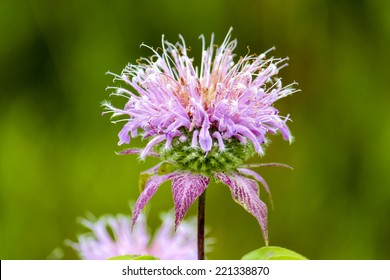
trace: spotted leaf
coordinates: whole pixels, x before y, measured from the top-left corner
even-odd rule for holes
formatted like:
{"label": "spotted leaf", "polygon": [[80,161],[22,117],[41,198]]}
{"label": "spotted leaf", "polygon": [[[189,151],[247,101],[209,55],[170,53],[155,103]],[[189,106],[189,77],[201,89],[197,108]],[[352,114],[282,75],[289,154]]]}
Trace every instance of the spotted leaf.
{"label": "spotted leaf", "polygon": [[215,173],[215,178],[225,184],[230,188],[234,201],[241,205],[247,211],[255,217],[258,221],[262,230],[263,236],[266,244],[268,247],[267,215],[267,207],[264,202],[261,201],[259,197],[259,190],[257,182],[242,176],[237,173],[233,173],[227,174],[223,172]]}
{"label": "spotted leaf", "polygon": [[184,217],[188,209],[199,196],[204,192],[207,187],[209,182],[209,178],[201,175],[195,174],[188,172],[184,172],[177,175],[173,178],[172,184],[172,188],[175,210],[175,228],[176,230],[181,221]]}

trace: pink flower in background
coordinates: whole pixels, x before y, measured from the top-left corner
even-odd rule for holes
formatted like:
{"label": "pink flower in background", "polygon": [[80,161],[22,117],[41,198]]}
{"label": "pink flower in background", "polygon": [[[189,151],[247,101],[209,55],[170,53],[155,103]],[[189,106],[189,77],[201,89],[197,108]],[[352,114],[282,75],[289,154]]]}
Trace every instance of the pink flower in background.
{"label": "pink flower in background", "polygon": [[197,251],[196,226],[193,220],[183,222],[180,228],[175,232],[173,232],[173,226],[174,222],[171,214],[165,214],[161,216],[163,223],[152,238],[147,229],[145,216],[141,214],[137,222],[132,231],[131,221],[131,217],[123,215],[111,216],[103,216],[95,221],[84,219],[80,222],[91,231],[78,236],[78,242],[67,242],[79,254],[82,259],[91,260],[102,260],[117,256],[130,255],[150,255],[163,260],[186,259],[197,259]]}
{"label": "pink flower in background", "polygon": [[[286,123],[290,117],[280,115],[277,109],[273,106],[276,101],[296,91],[291,84],[283,87],[281,79],[277,77],[279,70],[287,65],[286,58],[265,58],[269,51],[259,55],[247,55],[234,62],[234,50],[238,41],[230,39],[231,29],[220,47],[215,47],[212,35],[210,46],[206,48],[205,39],[201,36],[203,45],[200,69],[193,65],[193,59],[189,57],[184,39],[174,45],[163,39],[161,51],[148,47],[154,54],[149,58],[141,58],[137,65],[129,64],[120,75],[113,74],[116,80],[123,81],[133,89],[115,87],[113,94],[125,97],[127,102],[123,109],[114,107],[110,102],[104,102],[105,113],[112,113],[112,117],[121,116],[125,124],[119,134],[119,145],[126,144],[140,133],[143,138],[148,140],[145,148],[125,150],[122,154],[138,153],[141,159],[151,156],[161,157],[162,162],[170,164],[170,172],[161,172],[161,167],[166,165],[159,165],[146,172],[150,177],[134,208],[133,225],[142,209],[164,181],[172,180],[172,188],[176,218],[175,222],[176,228],[193,202],[204,192],[212,178],[225,184],[230,188],[233,199],[242,206],[258,220],[266,243],[268,242],[267,229],[267,207],[259,198],[258,180],[269,191],[266,181],[257,173],[245,167],[256,167],[262,165],[242,165],[245,161],[255,154],[263,155],[268,134],[281,133],[285,140],[292,141],[292,137]],[[253,177],[255,181],[246,177]]]}

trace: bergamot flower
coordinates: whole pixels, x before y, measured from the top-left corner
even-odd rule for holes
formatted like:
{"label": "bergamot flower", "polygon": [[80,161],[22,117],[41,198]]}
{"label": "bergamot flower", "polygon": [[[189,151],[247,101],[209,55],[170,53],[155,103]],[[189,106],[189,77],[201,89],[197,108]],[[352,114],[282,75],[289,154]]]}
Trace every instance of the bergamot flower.
{"label": "bergamot flower", "polygon": [[[159,156],[164,164],[156,166],[147,172],[150,176],[134,208],[133,223],[137,220],[139,213],[164,181],[171,180],[176,214],[175,224],[177,228],[191,204],[206,190],[211,177],[230,187],[233,199],[242,206],[259,221],[266,244],[268,242],[267,231],[267,207],[259,198],[258,181],[269,191],[265,181],[258,173],[244,166],[244,162],[255,154],[264,155],[264,150],[268,135],[280,133],[285,140],[292,141],[292,136],[286,123],[290,120],[289,115],[283,117],[273,105],[276,101],[295,92],[294,83],[284,86],[278,75],[279,70],[286,66],[288,58],[267,57],[272,48],[258,56],[249,54],[234,61],[237,41],[231,39],[231,28],[220,47],[216,47],[212,35],[210,45],[206,47],[205,39],[202,35],[202,55],[200,68],[194,66],[194,60],[188,56],[188,49],[182,36],[180,42],[173,44],[162,38],[162,47],[157,49],[147,46],[153,54],[148,58],[142,58],[135,64],[128,64],[119,76],[114,73],[114,81],[123,81],[128,87],[110,87],[114,90],[113,95],[123,96],[127,101],[124,108],[117,108],[109,102],[104,102],[105,113],[112,113],[113,118],[119,117],[125,123],[119,134],[119,145],[130,143],[130,139],[139,136],[148,141],[145,148],[125,150],[122,154],[138,153],[141,159],[151,156]],[[170,164],[171,173],[161,172],[161,167]]]}
{"label": "bergamot flower", "polygon": [[107,215],[103,216],[96,220],[92,218],[86,219],[81,219],[81,224],[91,231],[78,235],[78,242],[67,242],[79,255],[81,259],[92,260],[102,260],[117,256],[130,255],[150,255],[163,260],[197,259],[197,247],[196,226],[195,221],[191,219],[182,223],[179,229],[175,233],[173,230],[174,218],[170,213],[166,213],[161,216],[163,222],[152,238],[151,234],[147,231],[146,219],[143,213],[139,215],[138,222],[132,230],[131,217],[126,215],[116,215],[118,216]]}

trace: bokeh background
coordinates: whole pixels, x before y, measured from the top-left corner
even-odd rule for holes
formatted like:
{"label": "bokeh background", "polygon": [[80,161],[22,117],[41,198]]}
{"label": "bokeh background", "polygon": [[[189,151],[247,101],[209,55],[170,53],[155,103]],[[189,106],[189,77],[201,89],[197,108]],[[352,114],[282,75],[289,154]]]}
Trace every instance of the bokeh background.
{"label": "bokeh background", "polygon": [[[238,39],[237,55],[246,55],[248,45],[252,53],[260,53],[275,45],[274,55],[280,57],[290,56],[290,66],[280,71],[285,83],[297,81],[301,92],[279,101],[276,105],[284,115],[290,112],[293,122],[289,125],[297,141],[290,145],[277,136],[273,137],[265,157],[253,159],[257,162],[281,162],[294,166],[294,171],[276,167],[258,169],[272,189],[276,209],[269,214],[270,243],[297,251],[311,259],[390,259],[390,125],[388,80],[390,72],[390,2],[377,0],[228,1],[219,0],[175,1],[69,1],[1,0],[0,8],[0,259],[42,259],[58,257],[61,249],[65,259],[77,258],[76,254],[63,244],[66,239],[74,240],[84,230],[75,220],[89,211],[97,216],[107,213],[129,213],[129,201],[135,201],[138,195],[138,173],[157,163],[152,159],[140,164],[135,156],[117,156],[114,152],[123,149],[116,145],[120,125],[111,124],[108,116],[101,116],[101,101],[109,98],[105,87],[113,85],[112,77],[105,75],[106,70],[119,73],[127,63],[151,54],[147,49],[138,47],[142,42],[158,47],[163,33],[170,42],[177,42],[179,33],[185,37],[194,57],[199,57],[201,45],[198,35],[204,34],[208,39],[214,31],[217,43],[222,41],[229,28],[233,26],[233,37]],[[214,183],[209,187],[207,195],[207,224],[216,243],[208,259],[238,259],[246,253],[264,245],[259,227],[255,219],[232,201],[228,187]],[[173,206],[169,184],[164,184],[153,199],[149,216],[150,228],[154,229],[159,223],[159,212],[168,210]],[[143,146],[143,142],[136,140],[130,146]],[[113,103],[123,104],[124,100],[116,98]],[[195,214],[195,207],[191,207],[190,214]]]}

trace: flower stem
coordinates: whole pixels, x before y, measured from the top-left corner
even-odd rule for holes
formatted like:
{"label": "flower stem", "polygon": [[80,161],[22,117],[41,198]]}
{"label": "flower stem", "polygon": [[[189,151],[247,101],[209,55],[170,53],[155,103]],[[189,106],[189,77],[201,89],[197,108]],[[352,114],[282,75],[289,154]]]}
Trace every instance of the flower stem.
{"label": "flower stem", "polygon": [[206,189],[201,195],[198,200],[198,234],[197,238],[198,246],[198,260],[203,260],[205,259],[204,250],[204,234],[205,214],[205,205]]}

